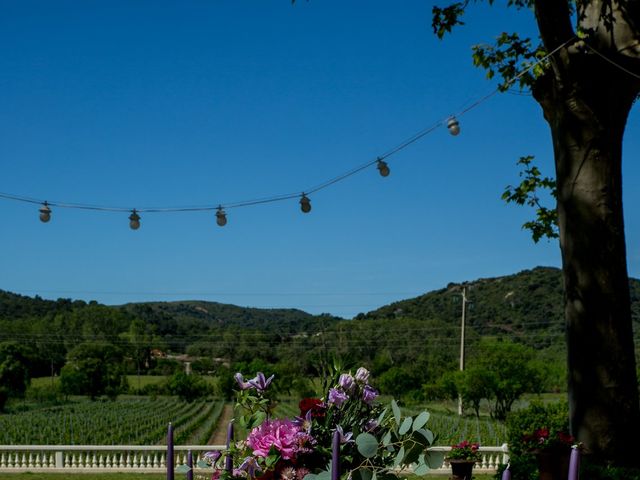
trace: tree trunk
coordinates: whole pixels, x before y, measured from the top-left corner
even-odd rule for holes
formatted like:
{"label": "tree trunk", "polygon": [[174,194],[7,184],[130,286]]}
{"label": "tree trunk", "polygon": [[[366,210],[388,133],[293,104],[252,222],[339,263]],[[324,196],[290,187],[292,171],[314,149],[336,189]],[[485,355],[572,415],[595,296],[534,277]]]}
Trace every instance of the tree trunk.
{"label": "tree trunk", "polygon": [[570,420],[572,432],[595,459],[621,465],[640,466],[636,443],[640,420],[626,255],[622,200],[622,140],[627,117],[637,93],[637,82],[599,57],[581,52],[574,52],[559,82],[558,69],[541,78],[534,94],[543,107],[545,116],[551,128],[554,148],[558,193],[557,202],[565,293],[565,312],[568,355]]}

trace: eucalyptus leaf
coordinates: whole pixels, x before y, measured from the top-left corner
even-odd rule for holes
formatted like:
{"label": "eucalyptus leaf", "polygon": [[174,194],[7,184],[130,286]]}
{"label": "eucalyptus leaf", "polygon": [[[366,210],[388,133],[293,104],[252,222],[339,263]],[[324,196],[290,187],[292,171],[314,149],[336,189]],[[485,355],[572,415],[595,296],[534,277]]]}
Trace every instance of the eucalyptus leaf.
{"label": "eucalyptus leaf", "polygon": [[420,434],[427,440],[430,445],[433,443],[434,439],[434,435],[432,431],[427,429],[420,429],[416,431],[416,432]]}
{"label": "eucalyptus leaf", "polygon": [[405,449],[402,445],[396,456],[393,463],[394,467],[398,467],[403,462],[405,455]]}
{"label": "eucalyptus leaf", "polygon": [[176,467],[174,471],[181,474],[183,473],[187,473],[193,469],[187,465],[185,465],[183,464]]}
{"label": "eucalyptus leaf", "polygon": [[401,413],[400,409],[395,400],[394,398],[391,402],[391,405],[394,416],[396,423],[399,427],[400,424],[401,418]]}
{"label": "eucalyptus leaf", "polygon": [[391,442],[391,433],[389,430],[383,437],[382,441],[384,446],[388,446]]}
{"label": "eucalyptus leaf", "polygon": [[199,460],[196,465],[197,465],[198,468],[209,468],[211,465],[208,463],[202,460]]}
{"label": "eucalyptus leaf", "polygon": [[415,419],[413,423],[413,430],[415,431],[422,428],[427,422],[429,420],[430,416],[429,412],[424,411],[418,415]]}
{"label": "eucalyptus leaf", "polygon": [[431,469],[438,469],[443,465],[445,456],[444,452],[427,451],[425,455],[426,464],[427,463]]}
{"label": "eucalyptus leaf", "polygon": [[408,417],[406,418],[405,418],[401,425],[399,430],[399,434],[402,435],[406,434],[411,428],[413,422],[412,418]]}
{"label": "eucalyptus leaf", "polygon": [[373,473],[371,470],[364,468],[359,468],[352,472],[352,477],[356,480],[372,480]]}
{"label": "eucalyptus leaf", "polygon": [[421,476],[427,474],[430,470],[428,466],[424,463],[420,463],[414,468],[413,473],[416,475]]}
{"label": "eucalyptus leaf", "polygon": [[357,436],[355,441],[359,452],[362,455],[366,458],[371,458],[375,456],[377,452],[378,448],[378,443],[376,438],[372,435],[368,433],[362,433]]}
{"label": "eucalyptus leaf", "polygon": [[380,425],[381,425],[388,410],[386,407],[380,414],[377,420],[377,424]]}

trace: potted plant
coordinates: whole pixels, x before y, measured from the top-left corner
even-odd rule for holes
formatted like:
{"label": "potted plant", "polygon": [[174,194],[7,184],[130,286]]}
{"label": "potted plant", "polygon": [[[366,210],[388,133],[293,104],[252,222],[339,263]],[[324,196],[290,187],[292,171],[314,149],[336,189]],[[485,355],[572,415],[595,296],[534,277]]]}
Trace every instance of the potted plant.
{"label": "potted plant", "polygon": [[466,440],[465,440],[455,445],[453,445],[447,457],[447,459],[452,469],[453,480],[471,480],[473,467],[481,458],[479,450],[480,445],[477,443],[472,443]]}
{"label": "potted plant", "polygon": [[555,428],[550,428],[545,426],[537,429],[532,433],[524,435],[523,440],[529,451],[535,455],[538,463],[539,477],[540,480],[563,480],[567,478],[571,448],[574,442],[574,437],[564,430]]}

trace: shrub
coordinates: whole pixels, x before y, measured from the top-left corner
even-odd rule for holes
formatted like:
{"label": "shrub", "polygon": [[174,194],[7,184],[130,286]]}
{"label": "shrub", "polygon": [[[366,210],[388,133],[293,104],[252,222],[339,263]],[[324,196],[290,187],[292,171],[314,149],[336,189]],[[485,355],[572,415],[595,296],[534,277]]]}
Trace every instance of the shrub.
{"label": "shrub", "polygon": [[521,480],[537,480],[538,476],[537,462],[534,455],[530,449],[530,443],[526,440],[532,433],[543,427],[553,431],[569,431],[568,407],[566,402],[555,403],[547,405],[534,401],[528,408],[515,412],[510,413],[507,419],[508,440],[510,461],[512,477]]}

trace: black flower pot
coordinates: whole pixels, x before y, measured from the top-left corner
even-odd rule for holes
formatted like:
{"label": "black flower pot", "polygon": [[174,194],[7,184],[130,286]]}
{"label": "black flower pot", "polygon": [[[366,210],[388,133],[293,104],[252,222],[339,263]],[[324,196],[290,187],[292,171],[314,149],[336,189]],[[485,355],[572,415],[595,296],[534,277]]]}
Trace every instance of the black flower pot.
{"label": "black flower pot", "polygon": [[566,480],[568,477],[569,464],[570,458],[570,448],[554,448],[552,449],[539,450],[535,452],[535,454],[537,460],[540,480]]}
{"label": "black flower pot", "polygon": [[449,462],[452,469],[452,480],[471,480],[472,476],[472,471],[474,466],[476,462],[471,460],[457,459],[450,459]]}

